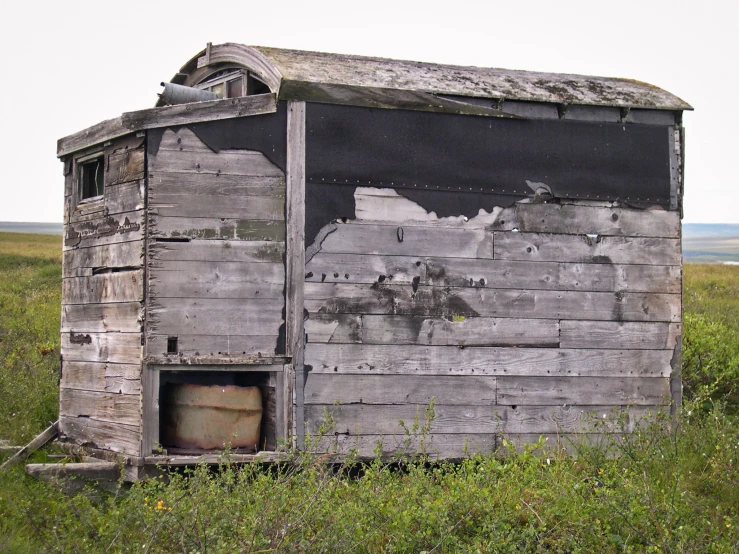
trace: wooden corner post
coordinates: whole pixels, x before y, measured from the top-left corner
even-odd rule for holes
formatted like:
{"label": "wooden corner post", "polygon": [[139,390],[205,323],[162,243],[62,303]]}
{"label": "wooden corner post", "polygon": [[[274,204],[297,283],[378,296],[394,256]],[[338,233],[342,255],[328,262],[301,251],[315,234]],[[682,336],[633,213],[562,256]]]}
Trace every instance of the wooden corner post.
{"label": "wooden corner post", "polygon": [[304,388],[304,322],[303,318],[304,306],[305,232],[305,130],[306,102],[292,101],[288,103],[287,130],[286,218],[286,343],[287,355],[292,357],[292,363],[287,365],[287,373],[285,381],[287,387],[286,404],[288,408],[285,437],[293,437],[292,445],[301,448],[304,442],[303,392]]}

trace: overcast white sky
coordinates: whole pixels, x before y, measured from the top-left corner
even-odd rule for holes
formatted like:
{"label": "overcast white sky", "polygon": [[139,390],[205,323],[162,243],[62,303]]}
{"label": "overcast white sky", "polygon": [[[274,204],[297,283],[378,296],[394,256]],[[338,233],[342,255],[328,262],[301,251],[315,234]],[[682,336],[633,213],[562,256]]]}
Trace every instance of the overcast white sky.
{"label": "overcast white sky", "polygon": [[739,143],[739,112],[734,95],[739,88],[739,1],[651,0],[608,2],[569,0],[485,2],[457,0],[413,2],[400,0],[367,2],[335,1],[167,0],[13,2],[0,0],[0,46],[3,52],[0,76],[0,161],[0,221],[62,221],[62,165],[55,157],[57,139],[124,112],[153,107],[161,80],[167,80],[207,42],[229,42],[456,64],[635,78],[668,89],[696,108],[684,118],[687,136],[685,222],[739,223],[739,183],[736,166]]}

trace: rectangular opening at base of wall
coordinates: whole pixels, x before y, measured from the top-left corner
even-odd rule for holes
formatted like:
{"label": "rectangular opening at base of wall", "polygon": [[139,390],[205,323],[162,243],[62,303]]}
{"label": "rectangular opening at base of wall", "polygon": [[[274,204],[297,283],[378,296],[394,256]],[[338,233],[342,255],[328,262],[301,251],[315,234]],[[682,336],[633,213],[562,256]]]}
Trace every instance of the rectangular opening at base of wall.
{"label": "rectangular opening at base of wall", "polygon": [[228,450],[235,453],[252,453],[260,451],[274,451],[277,445],[276,396],[277,386],[275,374],[270,372],[255,372],[165,371],[160,373],[159,408],[160,444],[169,453],[186,455]]}

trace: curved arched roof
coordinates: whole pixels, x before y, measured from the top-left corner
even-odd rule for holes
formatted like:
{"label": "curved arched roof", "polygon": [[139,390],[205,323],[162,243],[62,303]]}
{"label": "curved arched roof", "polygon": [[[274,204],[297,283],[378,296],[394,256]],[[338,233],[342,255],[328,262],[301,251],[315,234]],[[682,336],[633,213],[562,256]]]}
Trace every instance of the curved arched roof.
{"label": "curved arched roof", "polygon": [[629,79],[546,73],[514,70],[446,65],[350,55],[323,53],[226,43],[207,48],[191,59],[171,81],[189,85],[195,84],[220,67],[231,65],[244,66],[260,77],[279,98],[301,99],[312,88],[394,90],[427,94],[554,103],[636,108],[676,110],[690,110],[691,106],[673,94],[647,83]]}

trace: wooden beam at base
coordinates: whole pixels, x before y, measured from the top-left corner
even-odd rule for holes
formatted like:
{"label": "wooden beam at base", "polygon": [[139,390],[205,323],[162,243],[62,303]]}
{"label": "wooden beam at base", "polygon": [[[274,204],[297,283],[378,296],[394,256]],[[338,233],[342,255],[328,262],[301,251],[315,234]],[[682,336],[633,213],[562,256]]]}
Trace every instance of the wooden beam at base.
{"label": "wooden beam at base", "polygon": [[13,465],[25,459],[38,449],[42,447],[47,443],[56,438],[59,432],[59,421],[57,420],[28,444],[10,458],[0,467],[0,471],[4,471]]}
{"label": "wooden beam at base", "polygon": [[64,492],[69,493],[77,491],[89,484],[94,484],[106,490],[116,490],[122,467],[116,462],[102,462],[88,463],[61,463],[39,464],[26,464],[26,470],[27,474],[39,480],[47,482],[61,488]]}
{"label": "wooden beam at base", "polygon": [[227,463],[268,463],[285,461],[289,457],[287,453],[265,451],[254,454],[229,454],[222,452],[210,452],[199,455],[160,455],[146,456],[143,462],[147,465],[172,466],[186,466],[202,464],[208,464],[213,465]]}

